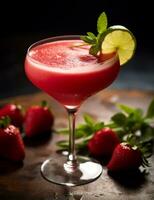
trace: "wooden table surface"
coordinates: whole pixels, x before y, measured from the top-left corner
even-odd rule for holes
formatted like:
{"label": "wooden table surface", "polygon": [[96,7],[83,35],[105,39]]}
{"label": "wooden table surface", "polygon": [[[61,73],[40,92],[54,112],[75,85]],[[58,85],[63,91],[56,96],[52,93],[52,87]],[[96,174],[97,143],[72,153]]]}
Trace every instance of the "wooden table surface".
{"label": "wooden table surface", "polygon": [[[64,196],[69,192],[69,188],[62,187],[48,182],[43,179],[40,174],[40,166],[45,159],[51,156],[55,157],[59,154],[56,153],[57,148],[55,142],[61,139],[62,137],[53,133],[51,137],[37,141],[29,141],[25,140],[26,157],[23,163],[18,164],[12,163],[2,160],[0,160],[0,200],[49,200],[56,199],[56,195],[58,199],[65,200]],[[150,200],[154,199],[154,156],[152,156],[151,161],[152,165],[150,168],[150,173],[146,176],[144,176],[138,172],[131,174],[127,174],[124,176],[111,176],[104,167],[101,177],[94,182],[83,186],[75,187],[71,189],[75,195],[76,199],[80,199],[81,195],[83,200],[146,200]],[[114,90],[108,89],[90,98],[82,105],[77,118],[77,123],[82,122],[82,113],[88,113],[95,117],[98,120],[102,120],[107,121],[113,113],[117,112],[115,105],[115,103],[123,103],[128,105],[135,106],[145,109],[154,96],[154,92],[127,90]],[[55,116],[55,122],[54,129],[65,127],[67,126],[67,115],[63,107],[44,93],[36,93],[38,94],[33,94],[1,100],[0,105],[10,102],[19,103],[25,107],[33,104],[38,103],[42,100],[47,100],[49,104],[51,104],[52,109]]]}

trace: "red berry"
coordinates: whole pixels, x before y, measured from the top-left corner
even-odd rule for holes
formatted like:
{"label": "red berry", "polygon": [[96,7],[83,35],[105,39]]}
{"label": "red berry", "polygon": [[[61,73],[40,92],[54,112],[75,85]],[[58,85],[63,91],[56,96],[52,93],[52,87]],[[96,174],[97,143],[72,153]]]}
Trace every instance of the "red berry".
{"label": "red berry", "polygon": [[1,156],[8,159],[15,161],[19,161],[24,159],[25,155],[25,151],[23,141],[21,137],[21,135],[19,129],[12,125],[8,125],[8,126],[4,128],[0,128],[0,156]]}
{"label": "red berry", "polygon": [[127,170],[132,169],[137,169],[142,163],[142,156],[141,152],[137,149],[133,149],[129,144],[125,143],[121,143],[119,144],[118,144],[114,151],[110,161],[107,166],[108,170],[113,171]]}
{"label": "red berry", "polygon": [[15,125],[16,126],[21,128],[22,126],[23,120],[23,116],[21,110],[21,106],[20,106],[13,104],[6,104],[5,106],[0,109],[0,118],[4,117],[5,116],[9,116],[11,120],[11,124]]}
{"label": "red berry", "polygon": [[27,113],[26,111],[25,119],[24,123],[25,133],[27,137],[31,137],[45,132],[50,131],[54,121],[54,119],[53,115],[47,106],[43,107],[38,105],[36,105],[28,108]]}
{"label": "red berry", "polygon": [[88,146],[90,153],[96,157],[109,156],[111,156],[114,149],[119,142],[120,142],[118,137],[117,135],[112,129],[108,128],[103,128],[95,133],[92,139],[89,141]]}

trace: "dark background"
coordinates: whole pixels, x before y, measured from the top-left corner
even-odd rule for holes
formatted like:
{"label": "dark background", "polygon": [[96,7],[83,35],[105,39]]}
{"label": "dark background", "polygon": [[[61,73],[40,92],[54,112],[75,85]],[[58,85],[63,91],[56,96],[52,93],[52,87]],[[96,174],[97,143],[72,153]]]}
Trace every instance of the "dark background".
{"label": "dark background", "polygon": [[99,0],[88,1],[84,0],[80,1],[72,0],[73,1],[62,0],[50,1],[46,0],[42,1],[6,1],[1,3],[0,10],[0,98],[3,98],[38,91],[27,79],[24,73],[24,60],[27,48],[33,43],[41,39],[57,35],[76,34],[84,34],[88,31],[96,32],[96,24],[97,18],[102,11],[106,12],[108,16],[109,26],[119,24],[124,25],[132,31],[136,37],[137,41],[137,49],[134,58],[122,69],[118,78],[111,87],[116,88],[122,88],[154,90],[154,57],[153,46],[154,42],[153,37],[154,37],[153,28],[153,5],[148,1],[135,1]]}

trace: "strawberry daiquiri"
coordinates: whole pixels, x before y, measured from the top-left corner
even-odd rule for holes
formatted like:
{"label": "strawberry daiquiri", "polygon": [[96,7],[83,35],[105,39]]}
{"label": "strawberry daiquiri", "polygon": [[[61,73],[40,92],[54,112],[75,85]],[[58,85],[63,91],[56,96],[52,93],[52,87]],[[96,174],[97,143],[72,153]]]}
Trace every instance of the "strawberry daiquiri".
{"label": "strawberry daiquiri", "polygon": [[[97,35],[91,32],[87,32],[87,35],[77,36],[73,35],[67,36],[60,36],[46,39],[35,43],[28,50],[25,62],[25,71],[28,77],[33,84],[51,96],[65,107],[68,114],[69,124],[69,146],[67,160],[65,156],[61,156],[55,159],[51,158],[47,159],[41,166],[41,172],[43,177],[50,182],[67,186],[74,186],[86,184],[95,180],[102,174],[102,166],[98,162],[87,157],[77,156],[75,149],[75,124],[76,114],[83,101],[112,84],[112,83],[116,78],[120,70],[120,66],[127,62],[134,55],[135,47],[136,47],[135,38],[131,32],[126,28],[122,26],[111,26],[108,29],[107,24],[108,20],[105,11],[98,17],[97,24]],[[91,150],[95,142],[95,138],[89,146]],[[106,134],[104,131],[101,133],[103,141]],[[108,131],[107,131],[109,135],[114,135]],[[92,153],[97,153],[98,156],[98,151]]]}
{"label": "strawberry daiquiri", "polygon": [[65,106],[78,106],[88,97],[105,88],[110,85],[117,76],[120,67],[119,63],[118,56],[114,54],[102,56],[100,60],[93,56],[89,54],[89,46],[82,46],[83,41],[76,39],[73,40],[64,40],[52,42],[45,43],[39,45],[31,49],[28,54],[26,60],[25,67],[27,75],[32,82],[38,87],[46,92],[57,100]]}
{"label": "strawberry daiquiri", "polygon": [[[34,85],[47,93],[54,98],[65,107],[69,115],[70,138],[69,140],[70,144],[68,158],[59,159],[55,160],[51,158],[44,162],[41,167],[41,171],[44,178],[51,182],[63,185],[72,186],[85,184],[93,181],[101,175],[102,171],[102,167],[99,163],[88,158],[76,156],[74,138],[75,140],[75,116],[79,107],[84,100],[110,85],[116,78],[120,69],[118,54],[114,53],[106,54],[96,57],[89,54],[89,45],[87,45],[77,36],[61,36],[59,37],[51,38],[40,41],[31,46],[28,51],[25,62],[25,70],[28,77]],[[57,176],[54,172],[58,169]],[[93,170],[86,170],[93,168]]]}
{"label": "strawberry daiquiri", "polygon": [[[89,159],[91,158],[76,156],[74,138],[75,140],[75,116],[78,109],[82,102],[92,95],[100,91],[110,85],[116,78],[120,69],[118,54],[115,53],[105,54],[98,57],[89,54],[89,45],[87,45],[77,36],[61,36],[59,37],[51,38],[40,41],[32,45],[28,51],[25,62],[25,71],[28,77],[34,85],[47,93],[54,98],[65,107],[68,112],[70,132],[69,143],[70,141],[68,158],[60,158],[56,160],[52,158],[47,160],[42,164],[41,169],[42,176],[49,181],[58,184],[70,186],[82,185],[93,181],[101,175],[102,171],[102,166],[96,161]],[[58,170],[57,174],[54,170]],[[87,170],[89,168],[94,170]]]}

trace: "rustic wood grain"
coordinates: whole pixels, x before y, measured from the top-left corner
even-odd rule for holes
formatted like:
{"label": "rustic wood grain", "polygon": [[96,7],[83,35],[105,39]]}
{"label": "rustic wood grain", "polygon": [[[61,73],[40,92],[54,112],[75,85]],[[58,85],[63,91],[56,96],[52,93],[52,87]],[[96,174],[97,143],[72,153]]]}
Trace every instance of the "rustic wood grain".
{"label": "rustic wood grain", "polygon": [[[55,196],[58,195],[60,199],[65,199],[64,196],[69,192],[68,188],[55,185],[48,182],[43,179],[40,174],[40,166],[45,159],[51,156],[57,157],[55,142],[61,139],[61,136],[52,133],[52,134],[43,139],[43,138],[37,141],[29,140],[24,139],[26,150],[26,157],[23,163],[13,163],[0,159],[0,200],[49,200],[56,199]],[[150,168],[150,174],[145,177],[138,171],[131,174],[119,175],[117,176],[109,174],[104,166],[104,168],[102,176],[94,182],[83,186],[73,188],[72,190],[76,196],[76,199],[80,199],[80,195],[83,195],[83,200],[121,200],[125,199],[130,200],[150,200],[154,199],[154,157],[151,158],[152,165]],[[84,102],[78,114],[77,123],[82,122],[82,114],[86,112],[92,115],[97,119],[107,121],[112,114],[117,111],[115,105],[117,102],[139,107],[145,109],[154,96],[154,92],[147,92],[131,90],[108,90],[101,92]],[[42,100],[47,100],[50,105],[55,116],[55,122],[54,129],[65,127],[67,126],[67,115],[65,109],[53,99],[43,93],[38,93],[1,100],[0,103],[2,105],[9,102],[14,102],[19,103],[26,108],[30,105],[38,103]]]}

